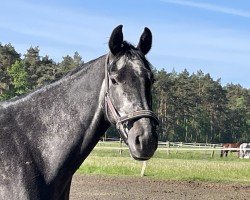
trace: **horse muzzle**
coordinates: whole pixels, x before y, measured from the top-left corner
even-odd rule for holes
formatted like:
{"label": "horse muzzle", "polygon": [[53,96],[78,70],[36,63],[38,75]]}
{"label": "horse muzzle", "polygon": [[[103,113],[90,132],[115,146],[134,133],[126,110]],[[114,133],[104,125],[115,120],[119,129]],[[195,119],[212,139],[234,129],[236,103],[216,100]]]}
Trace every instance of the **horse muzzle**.
{"label": "horse muzzle", "polygon": [[129,148],[131,156],[135,159],[138,160],[147,160],[151,158],[156,150],[158,145],[158,139],[155,126],[153,125],[152,124],[152,119],[146,118],[142,118],[136,121],[135,121],[133,125],[130,129],[128,133],[127,144]]}

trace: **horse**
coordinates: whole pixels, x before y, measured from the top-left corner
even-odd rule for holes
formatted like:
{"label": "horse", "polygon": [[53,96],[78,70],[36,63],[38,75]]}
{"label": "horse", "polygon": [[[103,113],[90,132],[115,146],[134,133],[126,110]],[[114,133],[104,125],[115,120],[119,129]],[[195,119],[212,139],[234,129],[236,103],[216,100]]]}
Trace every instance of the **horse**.
{"label": "horse", "polygon": [[0,199],[24,200],[28,199],[37,200],[64,200],[69,199],[70,187],[73,175],[90,153],[98,142],[105,131],[114,123],[124,141],[128,145],[131,156],[137,160],[147,160],[151,158],[157,148],[158,140],[156,130],[158,123],[157,117],[152,111],[152,100],[151,89],[153,82],[153,74],[151,64],[146,58],[146,54],[150,51],[152,44],[152,34],[149,28],[145,27],[136,47],[123,39],[122,25],[118,25],[112,32],[108,42],[109,52],[102,56],[80,66],[59,80],[34,91],[25,96],[0,103]]}
{"label": "horse", "polygon": [[231,152],[239,152],[239,150],[234,150],[236,149],[230,150],[230,148],[240,148],[238,147],[242,144],[239,142],[235,143],[226,143],[222,144],[222,148],[221,152],[220,157],[223,157],[225,153],[225,157],[229,156],[228,155],[229,150]]}
{"label": "horse", "polygon": [[239,155],[241,155],[238,157],[243,158],[249,158],[250,156],[250,143],[242,143],[240,146],[240,151]]}

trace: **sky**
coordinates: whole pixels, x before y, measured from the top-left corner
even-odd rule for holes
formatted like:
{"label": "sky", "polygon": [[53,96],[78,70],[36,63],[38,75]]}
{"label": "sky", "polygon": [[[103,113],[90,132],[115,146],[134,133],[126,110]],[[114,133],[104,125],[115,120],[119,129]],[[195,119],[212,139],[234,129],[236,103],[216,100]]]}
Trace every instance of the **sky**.
{"label": "sky", "polygon": [[108,40],[113,29],[118,25],[123,24],[124,39],[136,46],[145,26],[153,32],[153,46],[147,57],[154,67],[159,70],[164,69],[168,72],[181,72],[186,69],[191,73],[195,73],[200,70],[211,75],[214,80],[221,78],[221,83],[224,87],[227,83],[239,84],[245,88],[250,88],[250,0],[244,0],[128,0],[124,1],[110,0],[103,1],[99,0],[45,0],[41,1],[29,0],[9,0],[0,2],[0,42],[4,44],[11,43],[19,53],[24,54],[32,46],[39,46],[41,56],[49,55],[53,60],[60,62],[63,56],[72,55],[77,51],[86,62],[108,53]]}

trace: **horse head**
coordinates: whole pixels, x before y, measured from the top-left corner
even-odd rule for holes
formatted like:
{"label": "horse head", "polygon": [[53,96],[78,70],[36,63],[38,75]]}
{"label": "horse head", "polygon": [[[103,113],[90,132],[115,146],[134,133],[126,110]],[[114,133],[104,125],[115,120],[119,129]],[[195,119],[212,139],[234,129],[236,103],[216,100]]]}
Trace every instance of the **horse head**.
{"label": "horse head", "polygon": [[106,92],[105,99],[106,115],[109,121],[115,125],[124,141],[128,145],[132,158],[139,160],[147,160],[152,157],[157,147],[158,140],[156,131],[156,127],[158,124],[158,119],[152,111],[152,102],[151,89],[153,81],[153,74],[150,65],[145,56],[151,48],[152,42],[152,36],[151,31],[147,28],[145,28],[143,33],[140,38],[138,46],[136,47],[123,40],[122,25],[120,25],[113,30],[109,42],[109,46],[110,52],[107,57],[106,62]]}

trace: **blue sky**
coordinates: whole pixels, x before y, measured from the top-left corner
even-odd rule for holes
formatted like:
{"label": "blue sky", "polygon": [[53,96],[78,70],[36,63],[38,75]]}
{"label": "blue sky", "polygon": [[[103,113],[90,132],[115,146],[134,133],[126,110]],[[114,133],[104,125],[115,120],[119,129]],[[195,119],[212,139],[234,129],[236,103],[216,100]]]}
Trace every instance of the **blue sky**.
{"label": "blue sky", "polygon": [[164,68],[170,73],[174,68],[178,73],[186,69],[191,73],[201,69],[204,73],[210,73],[215,80],[220,78],[223,85],[227,83],[241,84],[244,88],[250,88],[250,0],[244,0],[159,0],[128,0],[124,1],[110,0],[105,1],[89,0],[45,0],[41,1],[27,0],[10,0],[1,2],[0,23],[0,40],[1,44],[11,43],[23,55],[30,46],[39,46],[42,57],[47,54],[54,60],[59,61],[67,54],[72,55],[75,51],[79,52],[85,62],[100,56],[108,52],[107,42],[114,27],[123,23],[124,38],[133,44],[137,45],[140,36],[145,26],[149,27],[153,34],[153,46],[148,56],[149,61],[158,69]]}

